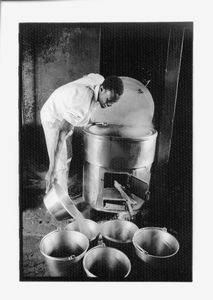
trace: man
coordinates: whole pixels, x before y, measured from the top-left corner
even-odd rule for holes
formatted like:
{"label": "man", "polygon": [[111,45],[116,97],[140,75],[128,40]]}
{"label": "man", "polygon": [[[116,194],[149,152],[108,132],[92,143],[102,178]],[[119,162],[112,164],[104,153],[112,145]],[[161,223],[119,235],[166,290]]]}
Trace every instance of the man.
{"label": "man", "polygon": [[49,158],[49,169],[46,175],[46,194],[50,189],[56,180],[67,193],[68,188],[67,184],[69,167],[72,157],[68,153],[71,147],[71,146],[67,148],[67,142],[73,134],[74,128],[75,126],[82,127],[88,124],[92,112],[99,104],[103,109],[112,105],[118,101],[123,92],[123,85],[122,80],[118,77],[113,75],[106,78],[98,74],[91,73],[79,79],[64,85],[55,90],[50,96],[43,106],[40,113],[41,117],[41,122],[43,127]]}

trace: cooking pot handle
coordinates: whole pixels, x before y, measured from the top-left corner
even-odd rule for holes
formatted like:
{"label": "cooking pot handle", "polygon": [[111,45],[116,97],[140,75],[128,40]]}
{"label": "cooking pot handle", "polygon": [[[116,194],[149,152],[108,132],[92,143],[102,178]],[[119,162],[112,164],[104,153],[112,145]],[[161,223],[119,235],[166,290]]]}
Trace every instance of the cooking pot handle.
{"label": "cooking pot handle", "polygon": [[99,234],[98,241],[98,246],[96,247],[106,247],[105,243],[103,242],[103,238],[101,234]]}
{"label": "cooking pot handle", "polygon": [[166,232],[167,232],[167,228],[165,227],[159,229],[163,231]]}
{"label": "cooking pot handle", "polygon": [[144,250],[144,249],[137,245],[136,244],[136,248],[141,251],[146,255],[148,255],[148,252]]}
{"label": "cooking pot handle", "polygon": [[74,255],[72,255],[68,257],[68,260],[71,261],[75,260],[76,256]]}
{"label": "cooking pot handle", "polygon": [[103,243],[101,244],[96,246],[91,249],[101,248],[105,248],[106,247],[105,243]]}
{"label": "cooking pot handle", "polygon": [[59,232],[64,230],[65,229],[65,225],[63,223],[56,220],[58,223],[56,226],[57,226],[57,227],[56,231],[60,231]]}

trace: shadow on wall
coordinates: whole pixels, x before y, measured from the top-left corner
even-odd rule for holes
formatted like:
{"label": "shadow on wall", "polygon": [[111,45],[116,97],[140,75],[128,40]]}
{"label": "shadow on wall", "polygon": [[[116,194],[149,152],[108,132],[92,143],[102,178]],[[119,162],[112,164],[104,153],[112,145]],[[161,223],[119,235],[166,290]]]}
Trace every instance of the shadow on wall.
{"label": "shadow on wall", "polygon": [[[20,200],[22,210],[28,209],[32,209],[40,206],[43,201],[43,197],[45,190],[45,176],[48,169],[49,161],[46,146],[43,130],[41,125],[33,125],[25,125],[21,128],[20,135],[20,142],[19,146],[20,152],[19,160],[20,166],[19,174],[20,186]],[[71,194],[79,193],[81,191],[82,181],[83,153],[82,155],[82,137],[78,130],[76,129],[73,136],[73,157],[70,168],[69,177],[69,185],[71,189]]]}

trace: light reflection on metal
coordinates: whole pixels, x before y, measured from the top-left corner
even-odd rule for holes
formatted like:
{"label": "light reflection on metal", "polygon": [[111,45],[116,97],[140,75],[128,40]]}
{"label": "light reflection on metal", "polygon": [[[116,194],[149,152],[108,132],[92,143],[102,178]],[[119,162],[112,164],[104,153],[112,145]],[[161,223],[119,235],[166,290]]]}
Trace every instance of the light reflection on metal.
{"label": "light reflection on metal", "polygon": [[83,197],[94,209],[113,212],[124,211],[130,208],[127,204],[126,199],[123,198],[114,186],[114,180],[128,188],[134,197],[134,201],[138,204],[132,206],[134,214],[140,208],[144,201],[148,188],[151,174],[150,172],[151,166],[154,160],[157,131],[153,129],[140,129],[141,133],[132,138],[135,128],[133,127],[115,125],[110,125],[104,128],[96,125],[89,125],[84,130],[84,159],[83,182]]}

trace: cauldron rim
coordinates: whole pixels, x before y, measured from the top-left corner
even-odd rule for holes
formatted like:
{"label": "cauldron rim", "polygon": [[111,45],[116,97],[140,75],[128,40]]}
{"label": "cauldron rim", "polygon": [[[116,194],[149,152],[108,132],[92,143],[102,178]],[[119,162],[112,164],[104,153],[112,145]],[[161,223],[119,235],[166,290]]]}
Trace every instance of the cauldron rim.
{"label": "cauldron rim", "polygon": [[[103,135],[89,131],[89,128],[95,125],[91,124],[88,124],[90,125],[85,126],[82,131],[83,131],[83,134],[93,136],[100,139],[104,140],[108,139],[111,140],[115,140],[119,141],[122,140],[134,142],[143,141],[153,139],[157,133],[157,132],[158,131],[153,128],[149,128],[149,129],[152,134],[145,136],[135,136],[137,137],[121,136],[105,135],[103,133]],[[133,127],[131,126],[112,124],[113,125],[108,125],[111,127]],[[97,126],[96,124],[95,126]]]}

